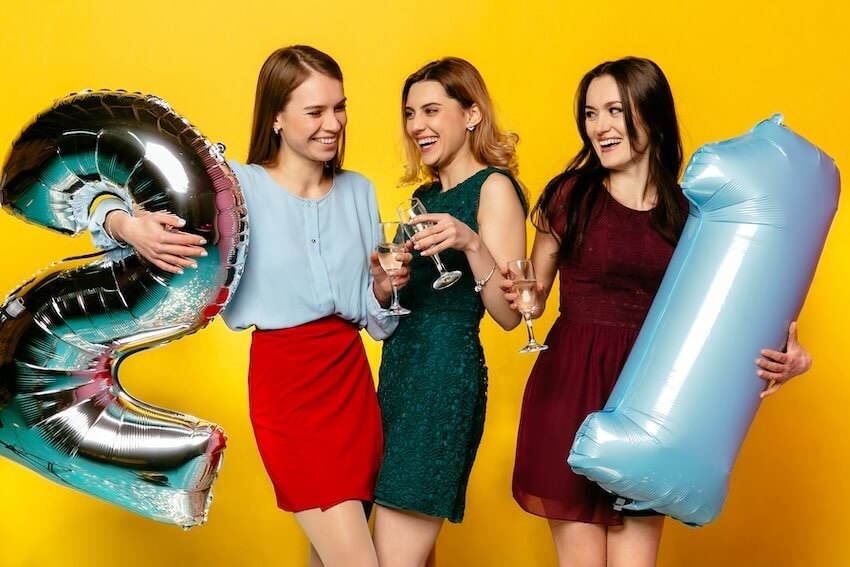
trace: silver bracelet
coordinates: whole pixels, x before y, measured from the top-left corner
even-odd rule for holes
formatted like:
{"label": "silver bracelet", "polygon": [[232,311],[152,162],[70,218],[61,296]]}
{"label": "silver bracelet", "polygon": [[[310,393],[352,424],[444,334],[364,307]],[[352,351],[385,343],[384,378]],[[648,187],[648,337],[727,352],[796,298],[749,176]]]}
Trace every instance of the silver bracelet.
{"label": "silver bracelet", "polygon": [[496,264],[495,261],[489,273],[485,278],[475,281],[474,291],[479,294],[483,288],[490,279],[494,273],[496,268]]}

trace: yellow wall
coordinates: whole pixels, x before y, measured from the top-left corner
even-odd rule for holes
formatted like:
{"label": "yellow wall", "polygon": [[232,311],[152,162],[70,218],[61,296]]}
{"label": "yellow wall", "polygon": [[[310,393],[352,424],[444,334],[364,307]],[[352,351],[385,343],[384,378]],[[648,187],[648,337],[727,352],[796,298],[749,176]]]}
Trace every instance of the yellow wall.
{"label": "yellow wall", "polygon": [[[158,94],[214,141],[226,142],[229,157],[244,160],[257,70],[268,53],[284,44],[311,43],[335,56],[345,72],[349,111],[347,167],[367,173],[376,183],[383,213],[388,216],[405,191],[394,186],[400,172],[399,87],[405,76],[429,60],[452,53],[475,62],[488,82],[506,126],[519,132],[522,177],[534,197],[578,146],[570,108],[580,74],[602,60],[633,54],[654,58],[668,74],[678,103],[688,156],[702,143],[734,137],[779,110],[786,124],[828,152],[846,173],[850,170],[847,57],[850,10],[841,0],[746,2],[740,0],[631,2],[435,0],[426,3],[262,0],[240,0],[218,10],[212,1],[128,2],[46,0],[5,2],[0,19],[0,153],[6,152],[22,127],[57,98],[82,89],[112,88]],[[0,565],[147,566],[302,564],[307,546],[292,517],[279,511],[256,452],[247,414],[245,375],[248,333],[233,334],[218,320],[207,329],[165,347],[136,355],[122,369],[123,384],[142,400],[218,422],[229,433],[229,445],[207,525],[188,531],[154,522],[57,485],[10,461],[0,459]],[[848,465],[847,412],[850,390],[843,353],[850,340],[847,281],[850,216],[842,209],[837,217],[799,323],[801,338],[815,356],[814,370],[763,404],[736,465],[725,510],[713,524],[696,530],[668,521],[660,556],[661,566],[829,566],[850,564],[850,549],[839,542],[850,529],[843,487]],[[533,359],[514,353],[525,337],[521,328],[506,335],[486,320],[483,335],[492,377],[487,428],[469,489],[467,518],[461,526],[447,525],[439,539],[441,565],[547,566],[556,564],[545,522],[521,512],[510,497],[510,478],[520,398]],[[87,239],[63,239],[1,214],[0,297],[52,261],[90,249]],[[764,280],[764,286],[780,285],[793,266],[779,265]],[[541,334],[549,328],[555,308],[536,324]],[[380,347],[369,344],[369,355],[376,366]]]}

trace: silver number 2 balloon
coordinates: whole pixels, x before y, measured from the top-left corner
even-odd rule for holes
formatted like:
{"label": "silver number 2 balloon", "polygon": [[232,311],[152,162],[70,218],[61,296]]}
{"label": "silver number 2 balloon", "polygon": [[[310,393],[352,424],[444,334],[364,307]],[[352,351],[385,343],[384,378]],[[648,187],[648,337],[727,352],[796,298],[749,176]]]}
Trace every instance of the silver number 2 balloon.
{"label": "silver number 2 balloon", "polygon": [[178,275],[165,273],[144,262],[128,247],[57,262],[11,293],[0,307],[0,454],[57,482],[158,521],[189,527],[205,522],[211,498],[211,488],[222,463],[225,435],[219,427],[185,414],[154,407],[132,397],[119,384],[117,369],[126,356],[200,330],[226,305],[240,278],[247,246],[247,220],[241,190],[218,145],[213,145],[160,98],[118,91],[81,92],[61,99],[24,129],[10,151],[0,179],[1,207],[26,221],[66,235],[80,234],[88,227],[78,213],[105,192],[119,197],[138,211],[170,211],[187,220],[184,230],[205,237],[208,256],[198,259],[198,268]]}

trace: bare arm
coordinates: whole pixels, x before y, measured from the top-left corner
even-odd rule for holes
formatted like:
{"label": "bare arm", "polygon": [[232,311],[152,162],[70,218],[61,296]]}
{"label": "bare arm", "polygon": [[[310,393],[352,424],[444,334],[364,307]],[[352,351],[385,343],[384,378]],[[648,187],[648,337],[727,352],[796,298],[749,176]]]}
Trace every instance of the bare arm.
{"label": "bare arm", "polygon": [[490,275],[490,280],[483,287],[480,292],[485,307],[495,321],[505,330],[513,329],[521,320],[519,313],[511,308],[497,284],[498,278],[510,260],[525,259],[527,247],[525,215],[515,189],[509,179],[501,174],[490,175],[482,187],[478,211],[479,233],[482,244],[480,253],[476,256],[467,252],[467,257],[476,280],[481,280]]}
{"label": "bare arm", "polygon": [[489,175],[482,187],[478,210],[479,234],[464,223],[447,214],[441,213],[429,213],[417,218],[435,225],[415,235],[414,244],[423,256],[431,256],[449,248],[463,251],[470,265],[474,278],[479,281],[489,278],[480,291],[484,306],[496,322],[506,330],[514,328],[520,322],[520,316],[506,301],[496,282],[499,274],[510,260],[525,258],[526,251],[525,216],[513,185],[507,177],[499,174]]}

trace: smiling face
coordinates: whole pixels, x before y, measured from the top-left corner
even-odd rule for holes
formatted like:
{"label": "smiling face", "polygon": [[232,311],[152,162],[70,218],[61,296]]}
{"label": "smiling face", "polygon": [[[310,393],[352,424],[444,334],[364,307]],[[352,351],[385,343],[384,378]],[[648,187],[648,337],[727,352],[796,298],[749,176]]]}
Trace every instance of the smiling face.
{"label": "smiling face", "polygon": [[347,120],[346,111],[346,102],[341,81],[313,71],[307,79],[293,91],[284,109],[275,116],[274,128],[280,130],[281,143],[280,151],[288,157],[297,156],[304,159],[323,164],[332,160],[337,155]]}
{"label": "smiling face", "polygon": [[470,109],[464,109],[458,101],[448,96],[444,87],[439,82],[427,80],[415,83],[410,87],[405,104],[405,129],[407,134],[418,146],[423,164],[438,169],[451,163],[459,157],[471,154],[468,143],[468,126],[475,126],[480,120],[477,108],[474,104]]}
{"label": "smiling face", "polygon": [[611,75],[602,75],[593,79],[588,86],[584,111],[584,123],[586,132],[591,144],[603,167],[610,170],[625,170],[648,162],[648,136],[645,128],[637,113],[633,111],[635,119],[635,140],[630,139],[625,118],[624,106],[628,102],[622,100],[617,83]]}

